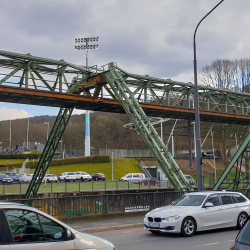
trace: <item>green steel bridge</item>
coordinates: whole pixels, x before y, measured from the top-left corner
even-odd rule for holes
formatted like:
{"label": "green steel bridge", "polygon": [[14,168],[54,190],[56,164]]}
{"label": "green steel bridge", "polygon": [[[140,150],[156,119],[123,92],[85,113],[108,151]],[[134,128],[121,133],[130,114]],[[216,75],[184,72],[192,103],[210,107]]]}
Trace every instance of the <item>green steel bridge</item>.
{"label": "green steel bridge", "polygon": [[[129,117],[135,128],[153,154],[161,168],[169,179],[175,190],[182,191],[193,191],[192,187],[186,180],[182,172],[166,146],[161,139],[150,121],[149,117],[156,117],[182,119],[190,121],[195,120],[194,103],[194,85],[190,83],[185,83],[167,79],[163,79],[129,73],[118,67],[116,63],[109,63],[98,68],[97,66],[87,67],[65,62],[64,60],[53,60],[44,58],[4,51],[0,51],[0,65],[1,69],[0,86],[0,102],[6,102],[55,107],[61,108],[48,139],[46,145],[26,194],[27,199],[34,198],[44,177],[74,108],[105,112],[126,113]],[[228,90],[199,86],[200,116],[200,121],[246,125],[250,125],[250,94]],[[249,187],[248,173],[244,173],[244,179],[241,174],[242,156],[247,152],[250,139],[250,134],[242,144],[224,173],[213,188],[217,189],[226,185],[226,178],[233,166],[237,165],[237,169],[234,182],[229,186],[236,189],[240,186],[244,188]]]}

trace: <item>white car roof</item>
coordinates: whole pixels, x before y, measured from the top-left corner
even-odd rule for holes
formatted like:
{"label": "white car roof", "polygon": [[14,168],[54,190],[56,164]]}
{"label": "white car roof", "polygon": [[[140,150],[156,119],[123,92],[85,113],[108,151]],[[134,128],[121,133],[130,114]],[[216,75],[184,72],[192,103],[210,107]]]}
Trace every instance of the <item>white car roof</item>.
{"label": "white car roof", "polygon": [[204,191],[200,192],[196,192],[186,193],[189,195],[204,195],[208,196],[206,195],[217,194],[226,194],[224,193],[228,194],[235,193],[235,194],[239,194],[243,195],[242,194],[238,192],[228,191]]}

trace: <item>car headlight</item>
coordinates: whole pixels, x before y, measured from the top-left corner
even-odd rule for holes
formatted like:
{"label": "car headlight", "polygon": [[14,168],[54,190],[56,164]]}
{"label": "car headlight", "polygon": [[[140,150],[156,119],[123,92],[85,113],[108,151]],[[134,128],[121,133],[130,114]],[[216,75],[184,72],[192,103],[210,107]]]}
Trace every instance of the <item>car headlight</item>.
{"label": "car headlight", "polygon": [[103,239],[103,240],[105,243],[113,248],[113,250],[117,250],[117,249],[112,242],[111,242],[107,240]]}
{"label": "car headlight", "polygon": [[146,215],[145,214],[144,220],[148,220],[148,216]]}
{"label": "car headlight", "polygon": [[170,221],[171,222],[176,221],[181,217],[179,216],[169,216],[171,217],[162,218],[162,220]]}
{"label": "car headlight", "polygon": [[109,245],[114,249],[112,250],[117,250],[113,243],[109,241],[109,243],[108,241]]}

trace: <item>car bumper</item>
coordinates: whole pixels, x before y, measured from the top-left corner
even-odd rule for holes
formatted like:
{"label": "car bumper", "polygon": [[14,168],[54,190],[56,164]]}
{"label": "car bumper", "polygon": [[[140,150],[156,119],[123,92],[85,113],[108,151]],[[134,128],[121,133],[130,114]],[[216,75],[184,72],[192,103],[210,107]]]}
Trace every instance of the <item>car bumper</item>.
{"label": "car bumper", "polygon": [[[173,233],[179,233],[181,232],[181,228],[182,220],[181,221],[180,218],[176,221],[172,222],[167,221],[157,222],[149,222],[148,220],[144,220],[144,229],[148,231],[157,231]],[[155,223],[154,225],[152,224]]]}

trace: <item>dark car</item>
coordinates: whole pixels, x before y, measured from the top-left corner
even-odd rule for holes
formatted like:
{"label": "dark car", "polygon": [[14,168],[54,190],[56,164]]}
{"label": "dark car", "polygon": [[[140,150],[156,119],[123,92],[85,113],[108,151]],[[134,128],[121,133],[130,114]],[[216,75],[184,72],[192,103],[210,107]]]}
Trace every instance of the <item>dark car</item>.
{"label": "dark car", "polygon": [[98,181],[101,180],[105,181],[106,180],[106,176],[102,173],[95,173],[90,176],[92,176],[92,180]]}
{"label": "dark car", "polygon": [[245,221],[244,225],[239,232],[236,238],[234,243],[231,247],[230,250],[250,250],[250,215],[246,221]]}
{"label": "dark car", "polygon": [[13,179],[7,175],[1,175],[0,178],[0,183],[5,184],[12,184],[13,183]]}
{"label": "dark car", "polygon": [[141,186],[142,185],[155,185],[155,186],[159,185],[159,180],[156,178],[152,178],[154,177],[150,178],[143,179],[139,182]]}

